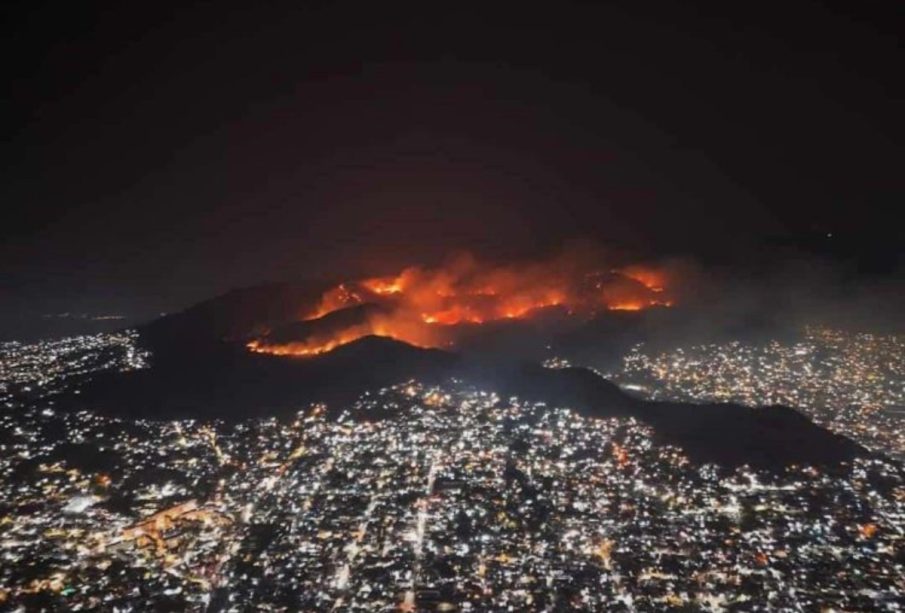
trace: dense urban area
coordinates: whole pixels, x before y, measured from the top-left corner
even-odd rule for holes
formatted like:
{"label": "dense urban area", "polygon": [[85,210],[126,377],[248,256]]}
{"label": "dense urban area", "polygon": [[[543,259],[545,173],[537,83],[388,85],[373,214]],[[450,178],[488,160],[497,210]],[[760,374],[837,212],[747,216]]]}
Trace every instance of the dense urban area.
{"label": "dense urban area", "polygon": [[846,333],[836,330],[808,328],[798,342],[767,342],[759,345],[736,342],[695,346],[650,354],[643,345],[637,346],[626,356],[622,370],[605,375],[628,389],[654,399],[731,402],[754,406],[781,404],[797,408],[825,427],[853,439],[868,448],[905,461],[905,340],[901,336]]}
{"label": "dense urban area", "polygon": [[[56,395],[80,376],[107,369],[145,368],[150,357],[137,348],[135,332],[0,346],[0,582],[0,607],[15,609],[120,610],[460,610],[657,610],[685,606],[706,610],[901,610],[905,598],[905,472],[897,461],[872,454],[834,471],[796,465],[779,474],[692,464],[680,449],[654,444],[651,428],[632,418],[592,419],[568,409],[495,396],[458,380],[433,388],[414,381],[365,394],[335,417],[321,406],[302,407],[292,419],[256,418],[237,423],[125,420],[88,412],[64,412],[55,406]],[[889,456],[901,457],[900,421],[905,365],[899,339],[811,330],[799,345],[709,346],[649,357],[636,347],[614,379],[649,396],[787,403],[801,407],[817,420]]]}

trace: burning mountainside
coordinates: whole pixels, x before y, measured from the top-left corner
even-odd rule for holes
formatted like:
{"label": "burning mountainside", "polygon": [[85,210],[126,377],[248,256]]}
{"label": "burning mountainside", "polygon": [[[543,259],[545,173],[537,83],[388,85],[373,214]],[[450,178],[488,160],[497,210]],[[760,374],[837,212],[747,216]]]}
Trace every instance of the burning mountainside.
{"label": "burning mountainside", "polygon": [[653,268],[633,266],[603,272],[580,258],[565,256],[550,261],[517,266],[484,267],[467,255],[443,267],[432,269],[410,267],[395,276],[362,279],[337,285],[323,294],[318,304],[300,315],[300,320],[251,341],[248,345],[250,350],[261,353],[304,356],[320,354],[368,335],[386,336],[422,347],[447,346],[454,343],[459,326],[484,324],[489,322],[530,318],[543,309],[558,308],[571,315],[589,316],[602,310],[639,310],[653,306],[672,306],[665,272]]}

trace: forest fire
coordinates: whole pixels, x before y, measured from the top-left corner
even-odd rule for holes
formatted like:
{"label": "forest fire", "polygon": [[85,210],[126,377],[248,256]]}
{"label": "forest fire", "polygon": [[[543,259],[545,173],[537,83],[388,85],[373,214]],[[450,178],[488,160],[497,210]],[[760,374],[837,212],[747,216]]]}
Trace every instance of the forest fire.
{"label": "forest fire", "polygon": [[259,340],[253,340],[246,346],[255,353],[264,353],[276,355],[311,356],[326,353],[341,345],[358,339],[370,333],[366,330],[350,330],[348,334],[342,334],[322,342],[297,342],[281,344],[272,344]]}
{"label": "forest fire", "polygon": [[[456,327],[527,318],[545,309],[560,309],[570,315],[591,316],[603,310],[637,311],[654,306],[672,306],[666,275],[661,269],[633,266],[602,272],[581,258],[564,256],[550,261],[513,266],[485,267],[469,256],[463,256],[444,267],[434,268],[409,267],[396,276],[368,278],[340,284],[325,292],[317,304],[300,314],[299,321],[308,323],[302,336],[289,339],[264,336],[248,343],[250,351],[280,355],[311,356],[328,352],[341,345],[369,335],[385,336],[423,347],[439,347],[454,344]],[[356,315],[357,319],[338,326],[330,318],[366,305],[375,305],[379,309]]]}

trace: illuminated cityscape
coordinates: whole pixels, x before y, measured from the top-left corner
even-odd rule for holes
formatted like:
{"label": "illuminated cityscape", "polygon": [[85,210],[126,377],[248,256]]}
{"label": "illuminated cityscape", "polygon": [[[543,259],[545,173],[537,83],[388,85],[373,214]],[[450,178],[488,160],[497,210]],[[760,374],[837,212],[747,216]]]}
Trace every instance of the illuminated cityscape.
{"label": "illuminated cityscape", "polygon": [[[808,610],[897,609],[905,596],[905,473],[898,463],[868,456],[832,472],[802,465],[779,474],[692,464],[679,449],[654,444],[651,429],[633,418],[591,419],[567,409],[501,398],[454,380],[439,388],[412,382],[366,394],[344,408],[304,407],[290,419],[261,418],[233,423],[193,421],[128,421],[86,412],[66,413],[55,409],[53,393],[24,403],[11,398],[2,417],[0,467],[0,601],[9,608],[242,610],[249,606],[266,610],[657,610],[670,607]],[[72,375],[102,364],[124,370],[143,367],[146,359],[125,334],[4,347],[4,386],[60,389]],[[47,375],[41,364],[67,364]]]}
{"label": "illuminated cityscape", "polygon": [[648,353],[643,346],[636,346],[624,359],[623,370],[605,376],[632,390],[654,399],[733,402],[754,406],[780,404],[798,408],[818,423],[850,438],[870,449],[905,461],[905,340],[902,336],[853,333],[824,329],[807,329],[799,342],[769,342],[761,344],[730,343],[695,346],[659,353]]}
{"label": "illuminated cityscape", "polygon": [[896,215],[905,196],[905,13],[900,2],[482,2],[121,2],[6,2],[2,8],[7,71],[0,241],[0,611],[529,613],[662,611],[846,613],[905,611],[905,226]]}
{"label": "illuminated cityscape", "polygon": [[36,399],[52,396],[62,391],[68,382],[100,371],[115,370],[122,372],[144,368],[148,365],[149,353],[137,346],[138,333],[132,329],[120,332],[86,335],[41,341],[34,343],[8,342],[0,343],[0,401],[11,409],[13,397]]}

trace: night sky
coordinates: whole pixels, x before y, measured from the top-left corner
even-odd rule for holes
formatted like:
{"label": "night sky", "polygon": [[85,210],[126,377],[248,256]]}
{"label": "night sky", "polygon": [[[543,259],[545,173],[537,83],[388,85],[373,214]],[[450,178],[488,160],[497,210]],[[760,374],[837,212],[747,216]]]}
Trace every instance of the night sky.
{"label": "night sky", "polygon": [[775,10],[731,3],[547,3],[535,9],[525,3],[394,4],[380,3],[242,3],[254,8],[231,7],[229,3],[30,3],[4,7],[4,56],[13,63],[4,80],[0,245],[1,314],[72,310],[142,314],[177,308],[235,286],[284,279],[390,270],[464,248],[494,260],[545,253],[573,239],[587,239],[646,257],[681,255],[728,266],[792,248],[825,255],[866,273],[895,274],[902,262],[905,233],[897,219],[905,196],[902,13],[892,2],[782,3]]}

